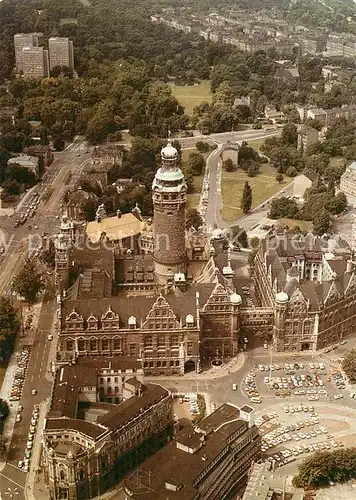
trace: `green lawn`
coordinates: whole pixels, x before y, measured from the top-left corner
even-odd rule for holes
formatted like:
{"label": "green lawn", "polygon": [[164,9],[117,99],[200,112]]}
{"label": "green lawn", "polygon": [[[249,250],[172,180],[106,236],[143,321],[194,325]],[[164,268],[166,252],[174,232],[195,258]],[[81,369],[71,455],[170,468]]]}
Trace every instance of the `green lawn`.
{"label": "green lawn", "polygon": [[297,226],[299,226],[302,232],[307,232],[312,231],[313,227],[313,225],[312,221],[298,220],[286,218],[280,218],[282,219],[277,219],[276,222],[278,224],[286,225],[291,229],[292,229]]}
{"label": "green lawn", "polygon": [[212,99],[212,95],[210,87],[210,80],[205,80],[197,85],[189,86],[181,86],[173,84],[171,86],[173,94],[179,102],[185,109],[185,114],[192,115],[194,107],[204,102],[208,102],[210,103]]}
{"label": "green lawn", "polygon": [[222,216],[223,220],[230,222],[235,220],[243,215],[240,206],[242,192],[245,181],[248,181],[252,189],[252,209],[262,203],[291,182],[289,179],[280,184],[276,182],[275,178],[276,174],[275,170],[268,164],[262,164],[260,168],[260,173],[255,177],[248,177],[246,173],[240,169],[230,173],[223,171],[222,176],[222,191],[223,203]]}
{"label": "green lawn", "polygon": [[261,147],[264,143],[265,142],[265,138],[261,138],[261,139],[248,140],[248,146],[249,146],[259,151]]}
{"label": "green lawn", "polygon": [[189,193],[187,196],[187,207],[190,208],[196,208],[199,204],[202,187],[204,177],[205,176],[201,175],[199,176],[195,176],[194,179],[194,193]]}

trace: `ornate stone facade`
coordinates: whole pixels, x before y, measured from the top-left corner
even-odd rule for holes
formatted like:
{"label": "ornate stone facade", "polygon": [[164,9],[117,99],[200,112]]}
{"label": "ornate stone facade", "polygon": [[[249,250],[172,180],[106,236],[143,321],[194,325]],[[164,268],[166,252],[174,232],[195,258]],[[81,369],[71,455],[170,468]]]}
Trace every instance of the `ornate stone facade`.
{"label": "ornate stone facade", "polygon": [[328,240],[308,234],[305,238],[300,236],[276,235],[264,241],[256,257],[254,282],[263,306],[275,310],[272,325],[274,333],[274,346],[277,351],[289,351],[318,350],[333,342],[339,341],[356,327],[356,287],[355,264],[352,259],[351,249],[346,242],[339,237]]}
{"label": "ornate stone facade", "polygon": [[156,278],[159,283],[166,284],[168,280],[173,280],[175,274],[186,273],[185,224],[185,219],[186,197],[187,187],[184,179],[184,175],[177,165],[178,157],[178,152],[169,142],[167,146],[161,150],[162,165],[157,172],[152,187],[152,193],[154,208],[154,224],[155,244],[154,257]]}
{"label": "ornate stone facade", "polygon": [[[121,394],[122,404],[116,405],[100,402],[99,379],[92,363],[88,362],[74,366],[61,367],[57,373],[51,401],[51,408],[47,416],[43,437],[43,449],[42,462],[51,500],[84,500],[99,496],[121,479],[123,475],[165,444],[173,433],[173,415],[172,398],[169,391],[156,384],[143,384],[129,374],[133,370],[122,362],[123,370],[109,363],[99,359],[96,363],[102,377],[115,379],[123,376],[127,380],[123,384]],[[82,419],[79,414],[88,415],[88,419]]]}

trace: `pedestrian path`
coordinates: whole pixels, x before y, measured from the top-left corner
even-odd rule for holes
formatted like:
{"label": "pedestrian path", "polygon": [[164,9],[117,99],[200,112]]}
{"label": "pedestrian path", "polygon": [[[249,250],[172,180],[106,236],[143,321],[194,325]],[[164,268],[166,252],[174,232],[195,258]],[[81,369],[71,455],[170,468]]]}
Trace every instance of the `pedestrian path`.
{"label": "pedestrian path", "polygon": [[[198,381],[201,380],[221,378],[226,377],[235,372],[239,371],[243,366],[245,362],[245,352],[240,352],[237,357],[233,358],[226,363],[219,367],[212,367],[199,373],[190,373],[182,376],[181,380],[187,381],[192,380]],[[177,376],[167,376],[151,377],[144,377],[150,380],[164,381],[171,380],[177,381]]]}

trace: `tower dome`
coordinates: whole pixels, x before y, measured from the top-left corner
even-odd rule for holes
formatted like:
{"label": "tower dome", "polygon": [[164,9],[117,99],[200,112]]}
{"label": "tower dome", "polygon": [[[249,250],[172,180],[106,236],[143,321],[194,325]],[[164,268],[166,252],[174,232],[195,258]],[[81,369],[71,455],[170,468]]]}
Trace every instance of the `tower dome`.
{"label": "tower dome", "polygon": [[236,293],[234,293],[230,295],[230,302],[235,305],[237,305],[241,304],[242,300],[240,295]]}
{"label": "tower dome", "polygon": [[168,140],[168,142],[166,146],[162,148],[161,152],[161,156],[162,160],[176,160],[178,157],[178,153],[177,149],[173,146],[170,140]]}
{"label": "tower dome", "polygon": [[280,292],[276,294],[276,302],[281,303],[287,303],[289,301],[289,297],[288,297],[287,293],[284,292]]}

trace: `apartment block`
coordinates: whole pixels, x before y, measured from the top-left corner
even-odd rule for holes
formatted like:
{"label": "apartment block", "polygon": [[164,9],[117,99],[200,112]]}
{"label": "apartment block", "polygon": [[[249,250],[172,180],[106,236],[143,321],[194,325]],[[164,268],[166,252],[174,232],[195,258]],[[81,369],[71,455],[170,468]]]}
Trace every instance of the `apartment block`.
{"label": "apartment block", "polygon": [[23,74],[25,78],[41,78],[45,77],[49,75],[48,51],[43,49],[43,47],[24,47],[22,50],[22,68]]}
{"label": "apartment block", "polygon": [[48,42],[49,52],[50,69],[52,70],[54,67],[63,66],[69,67],[73,72],[74,68],[73,42],[65,37],[51,37]]}
{"label": "apartment block", "polygon": [[23,48],[28,47],[38,47],[38,39],[36,35],[32,33],[18,33],[14,35],[14,46],[15,52],[16,72],[23,72]]}

